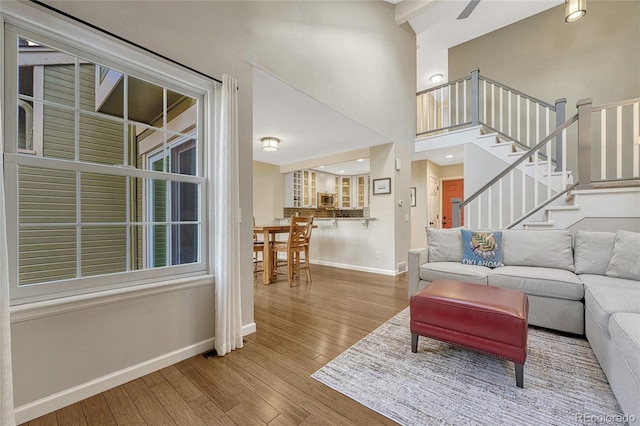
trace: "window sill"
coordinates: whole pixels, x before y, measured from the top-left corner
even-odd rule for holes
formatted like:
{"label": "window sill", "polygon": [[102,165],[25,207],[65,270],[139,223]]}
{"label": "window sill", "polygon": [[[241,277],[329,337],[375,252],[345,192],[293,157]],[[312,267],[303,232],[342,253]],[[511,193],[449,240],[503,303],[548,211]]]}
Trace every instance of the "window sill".
{"label": "window sill", "polygon": [[203,276],[192,277],[115,289],[30,303],[12,306],[10,310],[11,324],[89,308],[157,295],[176,291],[180,291],[193,288],[214,285],[214,275],[201,275]]}

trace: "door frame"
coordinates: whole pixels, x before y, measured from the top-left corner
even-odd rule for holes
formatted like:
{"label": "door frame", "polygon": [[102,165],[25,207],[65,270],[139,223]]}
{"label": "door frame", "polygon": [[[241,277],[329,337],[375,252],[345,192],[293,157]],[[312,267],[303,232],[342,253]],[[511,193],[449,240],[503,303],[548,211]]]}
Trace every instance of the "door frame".
{"label": "door frame", "polygon": [[[465,180],[464,176],[463,175],[461,176],[456,176],[440,177],[440,184],[441,190],[444,186],[445,181],[456,180],[461,180],[459,179]],[[444,201],[444,192],[442,189],[440,192],[440,224],[442,224],[443,211]]]}

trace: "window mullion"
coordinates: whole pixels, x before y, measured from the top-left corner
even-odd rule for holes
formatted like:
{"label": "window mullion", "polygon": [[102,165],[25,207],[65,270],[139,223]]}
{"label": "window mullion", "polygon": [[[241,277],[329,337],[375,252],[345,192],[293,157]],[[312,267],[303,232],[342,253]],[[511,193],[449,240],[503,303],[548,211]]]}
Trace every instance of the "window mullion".
{"label": "window mullion", "polygon": [[[76,277],[81,279],[82,275],[82,192],[81,188],[82,184],[81,170],[76,171],[76,218],[75,222],[76,230]],[[80,161],[80,74],[79,59],[76,55],[75,59],[74,80],[74,158],[76,163]]]}
{"label": "window mullion", "polygon": [[[172,263],[173,242],[172,240],[173,236],[172,227],[169,223],[172,219],[172,203],[171,203],[173,188],[173,181],[168,179],[165,188],[166,195],[165,200],[166,205],[165,210],[166,247],[165,251],[166,257],[166,266],[170,266]],[[167,173],[172,172],[172,159],[169,151],[167,145],[167,89],[163,87],[162,114],[163,142],[163,154],[164,152],[163,170]]]}
{"label": "window mullion", "polygon": [[[126,214],[125,239],[125,267],[127,272],[132,270],[131,241],[131,237],[132,229],[131,224],[132,220],[131,199],[131,183],[136,181],[129,176],[127,176],[125,180],[125,210]],[[124,74],[123,77],[123,135],[123,143],[122,147],[123,151],[123,161],[124,165],[135,167],[138,166],[132,162],[134,162],[134,158],[129,158],[130,151],[129,146],[129,135],[130,137],[128,118],[128,75]]]}

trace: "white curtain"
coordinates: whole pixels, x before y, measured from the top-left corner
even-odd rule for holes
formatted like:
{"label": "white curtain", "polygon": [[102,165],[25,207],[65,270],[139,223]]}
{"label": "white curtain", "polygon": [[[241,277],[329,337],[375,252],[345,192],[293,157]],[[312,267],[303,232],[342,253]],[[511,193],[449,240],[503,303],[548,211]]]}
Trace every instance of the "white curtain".
{"label": "white curtain", "polygon": [[[4,426],[15,426],[15,421],[13,391],[11,348],[10,318],[9,309],[9,285],[8,262],[8,251],[6,227],[6,216],[4,182],[4,166],[0,155],[0,424]],[[3,134],[2,125],[0,121],[0,152],[3,152]],[[2,112],[0,106],[0,118]]]}
{"label": "white curtain", "polygon": [[215,309],[215,349],[220,357],[243,345],[242,338],[241,290],[240,269],[240,228],[239,205],[239,174],[237,92],[237,81],[225,74],[223,78],[222,88],[216,92],[216,123],[214,148],[210,151],[210,194],[212,218],[214,219],[213,236],[213,264],[215,271],[216,294]]}

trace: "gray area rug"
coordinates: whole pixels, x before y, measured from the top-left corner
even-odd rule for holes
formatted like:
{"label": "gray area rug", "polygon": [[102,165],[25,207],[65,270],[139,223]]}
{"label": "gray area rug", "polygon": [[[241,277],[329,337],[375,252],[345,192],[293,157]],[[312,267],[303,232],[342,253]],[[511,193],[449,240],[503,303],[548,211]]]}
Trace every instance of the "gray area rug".
{"label": "gray area rug", "polygon": [[430,425],[435,424],[464,425],[533,425],[622,424],[623,414],[586,339],[557,334],[547,330],[529,327],[528,354],[524,370],[524,389],[516,387],[513,363],[485,355],[457,348],[451,345],[423,337],[419,339],[418,354],[410,351],[409,312],[407,308],[313,374],[313,378],[402,425]]}

